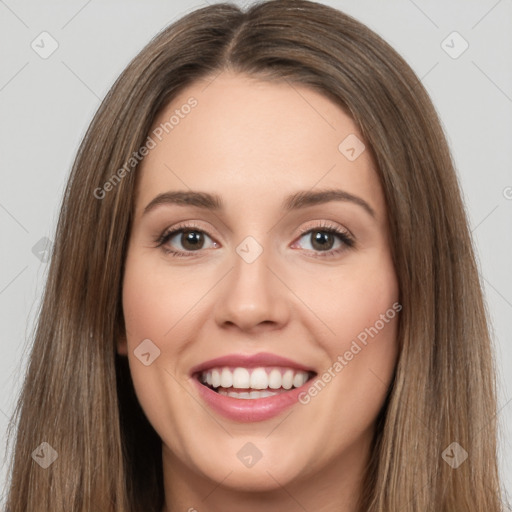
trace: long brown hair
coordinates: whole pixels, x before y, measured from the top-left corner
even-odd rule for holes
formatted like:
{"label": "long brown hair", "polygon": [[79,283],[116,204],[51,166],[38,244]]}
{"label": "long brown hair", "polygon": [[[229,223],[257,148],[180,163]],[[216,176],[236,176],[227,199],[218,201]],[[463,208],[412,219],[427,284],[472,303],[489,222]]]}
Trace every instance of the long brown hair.
{"label": "long brown hair", "polygon": [[[132,218],[136,168],[125,164],[143,146],[157,114],[189,84],[228,69],[245,74],[309,86],[326,95],[353,117],[374,157],[386,201],[391,232],[391,249],[399,283],[402,310],[398,333],[400,353],[391,389],[379,417],[359,510],[377,512],[473,511],[492,512],[500,511],[500,488],[496,458],[496,389],[487,315],[466,214],[449,149],[435,110],[423,86],[406,62],[380,37],[352,17],[327,6],[303,0],[273,0],[252,5],[246,12],[231,4],[212,5],[190,13],[158,34],[125,69],[102,102],[80,146],[63,199],[48,277],[24,385],[10,427],[16,429],[7,500],[8,512],[113,512],[160,511],[163,505],[161,442],[137,402],[126,358],[116,354],[116,342],[124,328],[121,294],[124,263]],[[31,454],[45,441],[59,454],[57,460],[44,470]],[[449,463],[457,449],[469,457],[458,467]],[[122,177],[106,190],[105,184],[123,167]]]}

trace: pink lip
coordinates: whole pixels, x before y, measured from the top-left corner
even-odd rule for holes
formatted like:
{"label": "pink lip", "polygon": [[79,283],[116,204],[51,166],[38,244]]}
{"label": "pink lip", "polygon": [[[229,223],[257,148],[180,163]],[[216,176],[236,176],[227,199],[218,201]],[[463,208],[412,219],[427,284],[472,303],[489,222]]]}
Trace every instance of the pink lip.
{"label": "pink lip", "polygon": [[198,389],[199,394],[214,411],[232,420],[243,422],[253,422],[262,421],[274,417],[297,402],[299,395],[311,385],[311,380],[307,381],[303,386],[268,397],[256,399],[242,399],[224,396],[214,391],[200,382],[199,376],[202,371],[217,367],[243,367],[247,368],[280,366],[309,372],[318,373],[311,367],[305,366],[293,360],[273,354],[263,352],[254,355],[232,354],[206,361],[191,368],[190,374]]}
{"label": "pink lip", "polygon": [[198,388],[199,394],[212,409],[218,413],[229,419],[241,422],[256,422],[266,420],[276,416],[289,407],[298,402],[299,395],[307,389],[311,384],[311,380],[306,382],[303,386],[269,397],[254,399],[243,399],[230,397],[219,394],[208,387],[200,383],[198,379],[194,378],[193,380]]}
{"label": "pink lip", "polygon": [[287,358],[270,353],[264,352],[252,355],[238,354],[231,354],[206,361],[191,368],[190,373],[191,377],[195,374],[211,368],[224,366],[229,367],[243,367],[250,368],[268,366],[279,366],[292,368],[308,372],[315,372],[314,368],[305,366],[297,362]]}

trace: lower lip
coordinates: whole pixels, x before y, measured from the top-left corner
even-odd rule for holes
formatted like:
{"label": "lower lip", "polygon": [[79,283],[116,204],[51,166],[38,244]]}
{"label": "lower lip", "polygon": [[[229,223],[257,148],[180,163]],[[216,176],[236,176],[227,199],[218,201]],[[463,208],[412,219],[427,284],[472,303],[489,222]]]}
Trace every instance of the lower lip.
{"label": "lower lip", "polygon": [[298,402],[298,396],[310,386],[310,381],[306,382],[303,386],[268,397],[251,399],[240,399],[219,394],[208,387],[200,383],[198,378],[192,378],[198,387],[199,393],[206,403],[216,412],[232,420],[243,422],[252,422],[263,421],[274,417],[278,415],[286,409]]}

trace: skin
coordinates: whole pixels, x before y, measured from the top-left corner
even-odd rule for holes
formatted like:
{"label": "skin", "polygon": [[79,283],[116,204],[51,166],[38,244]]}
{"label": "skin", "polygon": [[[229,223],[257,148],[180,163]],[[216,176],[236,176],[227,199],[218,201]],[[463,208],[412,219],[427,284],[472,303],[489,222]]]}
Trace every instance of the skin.
{"label": "skin", "polygon": [[[192,96],[199,102],[147,155],[141,165],[123,285],[123,306],[127,336],[118,341],[118,352],[128,357],[136,394],[147,417],[162,440],[166,504],[164,511],[222,511],[257,512],[298,511],[355,511],[377,413],[382,407],[396,362],[398,313],[338,372],[332,372],[333,363],[348,350],[358,334],[371,326],[398,300],[398,284],[391,257],[385,201],[369,150],[350,162],[337,148],[346,135],[354,134],[363,139],[351,118],[329,99],[305,86],[265,81],[225,71],[214,80],[196,82],[181,93],[154,122],[156,127]],[[313,367],[320,376],[331,367],[332,380],[306,405],[298,403],[270,420],[249,423],[235,422],[217,414],[203,402],[189,374],[190,368],[206,360],[232,353],[251,354],[268,351]],[[332,201],[289,212],[281,210],[282,199],[295,192],[337,187],[363,199],[376,211],[373,218],[360,205],[346,201]],[[162,204],[144,214],[144,208],[163,191],[190,190],[220,194],[226,210],[215,212],[188,205]],[[181,259],[168,254],[155,241],[163,231],[185,221],[193,221],[205,235],[195,252],[181,233],[173,235],[166,247],[189,254]],[[299,228],[318,229],[323,222],[350,232],[357,244],[350,249],[336,236],[319,248],[312,233],[302,235]],[[250,265],[239,256],[235,248],[250,234],[264,250]],[[160,356],[146,367],[133,353],[143,339],[149,339],[160,349]],[[236,456],[247,442],[254,443],[263,457],[249,469]]]}

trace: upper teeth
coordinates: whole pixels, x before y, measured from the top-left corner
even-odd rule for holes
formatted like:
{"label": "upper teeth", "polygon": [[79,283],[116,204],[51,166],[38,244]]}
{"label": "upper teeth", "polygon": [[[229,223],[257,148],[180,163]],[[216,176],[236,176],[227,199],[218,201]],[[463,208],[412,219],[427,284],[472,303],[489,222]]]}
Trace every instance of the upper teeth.
{"label": "upper teeth", "polygon": [[249,389],[268,389],[266,388],[277,389],[281,388],[288,389],[302,386],[309,378],[308,372],[287,368],[269,367],[247,368],[240,367],[232,368],[214,368],[201,373],[201,380],[214,387]]}

